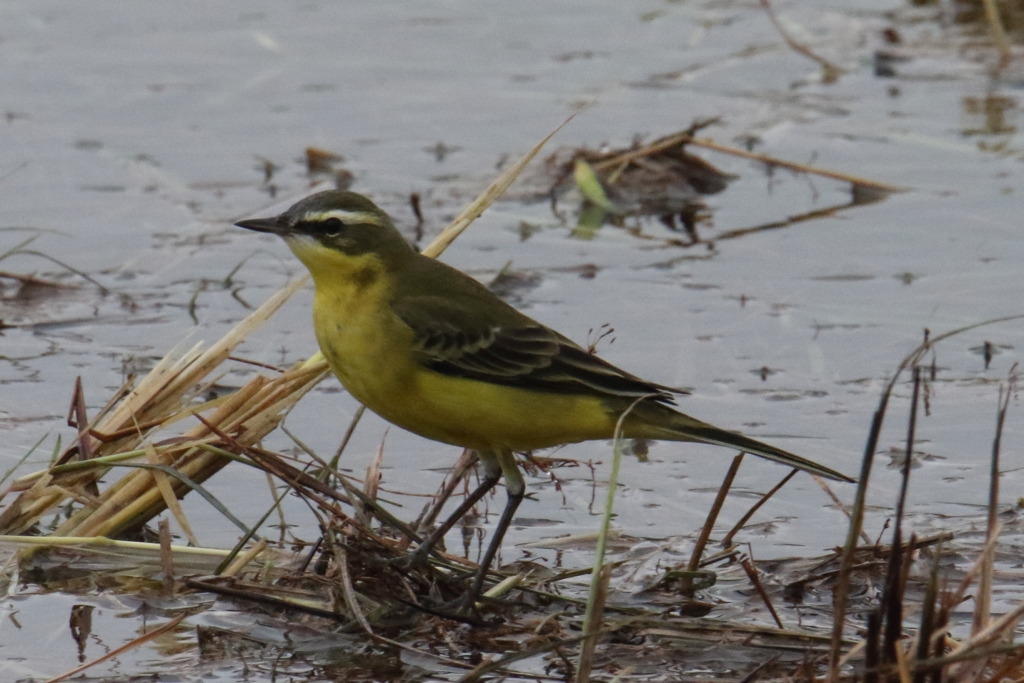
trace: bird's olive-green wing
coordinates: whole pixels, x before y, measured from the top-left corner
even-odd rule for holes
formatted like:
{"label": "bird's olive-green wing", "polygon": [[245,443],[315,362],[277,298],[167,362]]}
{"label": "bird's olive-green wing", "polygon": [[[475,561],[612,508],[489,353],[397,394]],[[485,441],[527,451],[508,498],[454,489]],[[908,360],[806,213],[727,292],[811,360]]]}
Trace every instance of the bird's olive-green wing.
{"label": "bird's olive-green wing", "polygon": [[682,392],[644,381],[621,370],[592,354],[556,332],[518,313],[499,300],[479,300],[480,292],[463,299],[436,295],[407,296],[392,303],[392,309],[414,332],[414,357],[424,366],[442,374],[541,391],[593,395],[611,398],[632,399],[647,396],[658,402],[673,403],[672,393]]}

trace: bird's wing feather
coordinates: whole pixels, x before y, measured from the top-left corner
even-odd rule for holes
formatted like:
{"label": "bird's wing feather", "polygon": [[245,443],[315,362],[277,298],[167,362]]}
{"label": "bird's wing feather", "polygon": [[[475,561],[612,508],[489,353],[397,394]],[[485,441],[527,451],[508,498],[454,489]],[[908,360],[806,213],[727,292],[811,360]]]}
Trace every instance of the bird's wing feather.
{"label": "bird's wing feather", "polygon": [[450,297],[423,295],[403,297],[392,303],[392,311],[413,330],[414,357],[423,366],[442,374],[534,390],[626,399],[648,396],[656,402],[673,403],[672,394],[684,392],[645,381],[621,370],[592,354],[556,332],[508,308],[491,309],[492,315],[482,314],[481,307]]}

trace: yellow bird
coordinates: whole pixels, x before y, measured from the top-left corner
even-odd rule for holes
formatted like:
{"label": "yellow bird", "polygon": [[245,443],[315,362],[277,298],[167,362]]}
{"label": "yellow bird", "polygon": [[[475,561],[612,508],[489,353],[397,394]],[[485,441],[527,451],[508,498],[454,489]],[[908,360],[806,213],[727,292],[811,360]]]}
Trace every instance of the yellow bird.
{"label": "yellow bird", "polygon": [[513,453],[590,440],[612,439],[618,419],[627,411],[622,430],[624,437],[709,443],[738,449],[828,478],[853,481],[838,472],[778,448],[711,425],[675,410],[673,397],[679,390],[648,382],[609,364],[560,334],[510,307],[472,277],[414,250],[394,226],[389,216],[366,197],[347,191],[323,191],[302,200],[277,217],[243,220],[239,227],[279,235],[310,271],[315,282],[314,327],[319,346],[335,374],[351,395],[389,422],[429,439],[476,450],[485,470],[482,484],[419,547],[413,559],[422,561],[461,516],[504,476],[508,500],[464,605],[474,605],[491,563],[526,489]]}

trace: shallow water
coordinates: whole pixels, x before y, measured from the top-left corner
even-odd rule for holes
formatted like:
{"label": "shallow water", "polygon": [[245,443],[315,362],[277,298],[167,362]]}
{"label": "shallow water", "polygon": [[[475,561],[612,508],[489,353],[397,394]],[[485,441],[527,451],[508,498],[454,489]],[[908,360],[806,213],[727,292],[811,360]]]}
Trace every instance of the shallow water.
{"label": "shallow water", "polygon": [[[24,287],[0,278],[0,432],[0,471],[13,466],[43,435],[50,435],[19,472],[43,467],[63,422],[75,377],[81,374],[90,411],[103,405],[128,371],[147,368],[173,346],[213,340],[302,269],[279,240],[233,229],[231,220],[272,211],[312,191],[302,152],[311,145],[342,154],[359,190],[372,196],[412,235],[411,191],[423,196],[426,241],[493,177],[502,160],[521,154],[582,104],[591,103],[551,145],[627,145],[637,133],[653,138],[714,115],[723,120],[702,134],[732,145],[754,137],[759,152],[911,188],[877,203],[845,209],[833,216],[686,249],[643,240],[608,225],[587,242],[570,237],[574,217],[560,222],[543,202],[505,201],[492,208],[444,254],[444,260],[488,282],[504,265],[539,277],[515,293],[515,305],[580,342],[603,323],[614,327],[615,343],[599,347],[603,357],[647,379],[692,389],[681,409],[855,474],[882,386],[922,336],[1021,312],[1020,162],[1018,72],[989,76],[994,56],[981,41],[958,50],[932,9],[909,11],[898,2],[842,3],[796,1],[776,7],[793,34],[848,71],[834,84],[822,84],[816,64],[786,48],[755,3],[730,2],[223,3],[154,4],[13,2],[3,8],[0,83],[6,120],[0,124],[0,254],[35,235],[30,247],[87,274],[109,292],[34,254],[0,260],[0,269],[80,285],[75,291]],[[973,515],[985,498],[998,388],[1021,353],[1021,321],[974,330],[939,345],[929,415],[918,424],[920,464],[911,483],[911,510],[921,529],[942,528],[944,516]],[[702,521],[733,454],[709,446],[654,443],[647,463],[624,466],[615,522],[625,533],[684,549]],[[704,239],[850,201],[848,185],[695,150],[738,179],[708,201],[715,225],[700,227]],[[516,543],[597,529],[591,501],[602,496],[611,446],[592,443],[561,448],[556,455],[596,465],[556,470],[562,492],[546,477],[536,477],[503,553],[505,562],[519,558]],[[842,541],[846,519],[812,480],[801,474],[767,505],[740,536],[758,559],[816,554]],[[3,612],[32,611],[39,621],[0,619],[0,657],[24,657],[22,677],[55,675],[75,664],[74,642],[42,641],[36,634],[62,628],[71,596],[48,594],[0,604]],[[459,453],[391,428],[385,444],[384,489],[410,519],[435,489]],[[310,292],[302,292],[241,348],[238,355],[273,364],[290,363],[316,351],[309,320]],[[288,427],[319,453],[332,453],[357,406],[328,379],[289,416]],[[886,453],[903,447],[909,386],[899,385],[879,447],[867,531],[873,538],[892,509],[899,478]],[[263,475],[233,465],[208,483],[212,492],[247,522],[258,519],[272,499]],[[720,534],[787,470],[747,458],[723,514]],[[231,546],[236,530],[200,500],[186,500],[186,510],[204,546]],[[386,424],[368,415],[356,432],[342,463],[360,476],[385,435]],[[876,77],[872,57],[895,9],[909,61],[894,62],[895,77]],[[1020,485],[1020,429],[1013,406],[1004,437],[1004,490],[1011,497]],[[296,500],[285,510],[294,536],[313,536],[312,520]],[[135,627],[97,619],[107,642],[129,640]],[[109,674],[152,672],[144,654],[108,668]],[[582,565],[590,555],[541,553],[543,561]],[[645,234],[677,237],[655,220],[640,223]],[[980,349],[988,340],[998,351],[987,370]],[[853,487],[837,485],[839,498],[850,501]],[[265,183],[263,159],[278,167]],[[292,448],[282,434],[267,447]]]}

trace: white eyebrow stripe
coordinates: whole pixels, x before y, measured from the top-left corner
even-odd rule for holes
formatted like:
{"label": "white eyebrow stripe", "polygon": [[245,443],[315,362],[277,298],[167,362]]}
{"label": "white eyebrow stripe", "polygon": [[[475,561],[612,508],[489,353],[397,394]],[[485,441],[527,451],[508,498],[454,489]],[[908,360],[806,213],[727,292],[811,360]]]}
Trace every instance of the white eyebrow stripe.
{"label": "white eyebrow stripe", "polygon": [[376,214],[370,212],[352,211],[337,209],[318,212],[308,212],[303,216],[303,220],[312,222],[325,221],[331,218],[336,218],[346,225],[367,224],[381,225],[381,218]]}

